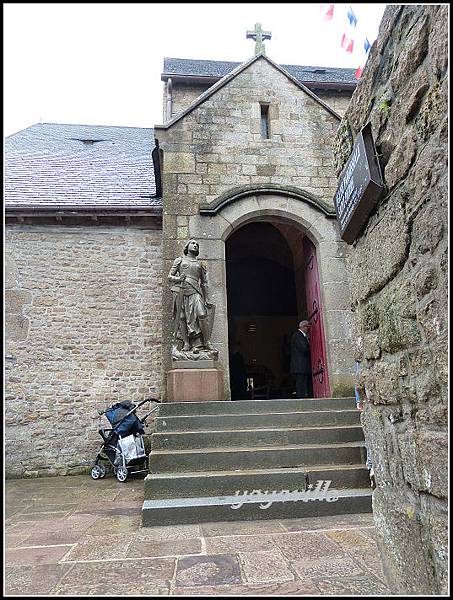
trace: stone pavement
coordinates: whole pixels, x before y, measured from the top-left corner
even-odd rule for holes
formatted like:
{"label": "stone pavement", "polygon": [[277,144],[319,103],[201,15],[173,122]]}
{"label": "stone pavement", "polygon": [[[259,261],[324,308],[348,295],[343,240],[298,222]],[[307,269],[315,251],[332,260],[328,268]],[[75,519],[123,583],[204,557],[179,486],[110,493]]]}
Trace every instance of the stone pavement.
{"label": "stone pavement", "polygon": [[375,541],[372,514],[360,514],[300,519],[218,523],[142,528],[143,479],[138,477],[120,483],[109,473],[105,479],[94,481],[87,475],[5,481],[5,572],[4,595],[50,596],[104,595],[121,596],[156,595],[236,595],[389,595]]}

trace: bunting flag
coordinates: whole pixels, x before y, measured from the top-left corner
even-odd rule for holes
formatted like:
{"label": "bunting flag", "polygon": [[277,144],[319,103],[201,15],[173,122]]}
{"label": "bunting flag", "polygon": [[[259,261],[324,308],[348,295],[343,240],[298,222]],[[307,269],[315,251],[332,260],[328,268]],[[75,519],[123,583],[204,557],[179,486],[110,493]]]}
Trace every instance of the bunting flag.
{"label": "bunting flag", "polygon": [[348,8],[347,15],[348,25],[346,30],[343,34],[341,40],[341,47],[347,52],[351,54],[353,53],[354,49],[355,28],[356,28],[358,20],[353,11],[351,6]]}
{"label": "bunting flag", "polygon": [[353,39],[349,37],[344,33],[343,33],[340,46],[347,52],[352,54],[354,46],[354,39]]}
{"label": "bunting flag", "polygon": [[355,72],[355,74],[354,74],[357,79],[360,79],[363,69],[363,66],[359,66]]}
{"label": "bunting flag", "polygon": [[323,16],[323,21],[328,21],[332,20],[334,12],[334,5],[327,5],[321,4],[320,6],[320,10]]}
{"label": "bunting flag", "polygon": [[363,46],[364,51],[366,56],[365,55],[365,60],[363,60],[362,65],[358,67],[355,73],[355,76],[358,80],[361,77],[363,69],[363,63],[365,63],[367,58],[368,53],[371,47],[371,45],[368,39],[366,38],[365,38]]}
{"label": "bunting flag", "polygon": [[334,5],[320,4],[320,13],[323,21],[333,21],[340,32],[343,30],[340,39],[340,47],[344,49],[346,53],[357,58],[357,63],[361,63],[355,71],[355,78],[360,79],[369,52],[371,47],[371,43],[357,25],[359,21],[351,6],[341,5]]}
{"label": "bunting flag", "polygon": [[347,15],[349,22],[351,26],[356,27],[358,19],[357,18],[353,12],[351,7],[350,7],[347,13]]}

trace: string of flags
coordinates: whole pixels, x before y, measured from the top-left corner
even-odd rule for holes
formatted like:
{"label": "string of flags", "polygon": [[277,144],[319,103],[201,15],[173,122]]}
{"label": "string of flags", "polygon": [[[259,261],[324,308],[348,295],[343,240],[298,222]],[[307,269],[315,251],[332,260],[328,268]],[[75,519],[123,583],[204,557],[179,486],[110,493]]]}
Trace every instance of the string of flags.
{"label": "string of flags", "polygon": [[371,46],[368,38],[357,34],[357,27],[358,19],[351,6],[348,8],[345,15],[340,14],[338,18],[335,15],[344,11],[344,5],[332,4],[328,5],[320,4],[320,11],[324,21],[331,21],[336,17],[338,23],[343,23],[343,32],[340,38],[340,46],[346,52],[351,55],[356,55],[360,52],[362,54],[359,67],[355,70],[355,76],[358,80],[361,76],[366,59]]}

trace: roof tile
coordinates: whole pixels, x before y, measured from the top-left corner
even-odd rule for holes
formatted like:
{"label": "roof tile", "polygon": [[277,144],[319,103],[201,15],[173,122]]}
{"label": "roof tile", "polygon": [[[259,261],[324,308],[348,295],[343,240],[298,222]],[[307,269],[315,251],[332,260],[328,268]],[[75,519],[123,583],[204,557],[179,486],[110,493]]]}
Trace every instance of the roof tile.
{"label": "roof tile", "polygon": [[[243,63],[236,62],[172,58],[164,58],[164,67],[162,75],[167,76],[175,75],[198,76],[223,77]],[[355,69],[314,66],[279,65],[303,84],[310,82],[327,83],[356,84]]]}
{"label": "roof tile", "polygon": [[[66,208],[70,207],[123,208],[162,207],[162,200],[155,197],[156,191],[152,155],[154,144],[154,130],[150,128],[51,124],[35,124],[5,139],[5,180],[4,193],[6,209],[13,207]],[[82,140],[92,140],[86,143]]]}

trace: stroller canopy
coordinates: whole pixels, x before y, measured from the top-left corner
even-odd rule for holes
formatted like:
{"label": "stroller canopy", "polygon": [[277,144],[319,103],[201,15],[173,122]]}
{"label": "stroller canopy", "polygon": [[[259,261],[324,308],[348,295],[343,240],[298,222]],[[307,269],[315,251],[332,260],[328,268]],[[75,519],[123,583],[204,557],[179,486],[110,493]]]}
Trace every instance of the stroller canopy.
{"label": "stroller canopy", "polygon": [[134,411],[129,414],[135,407],[135,405],[129,401],[123,401],[112,406],[112,407],[105,411],[105,414],[110,423],[117,434],[123,437],[136,433],[143,434],[144,432],[144,426],[141,420],[136,415]]}

